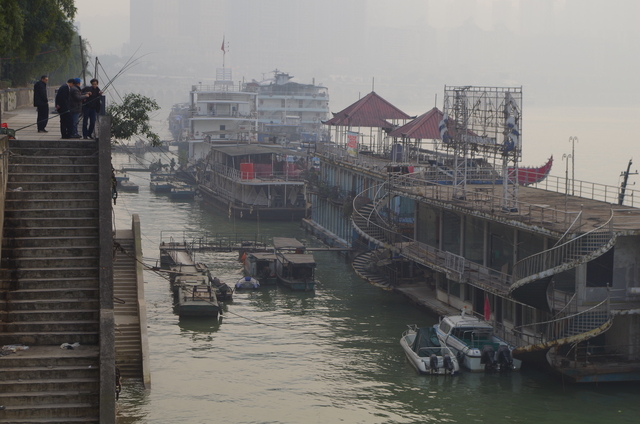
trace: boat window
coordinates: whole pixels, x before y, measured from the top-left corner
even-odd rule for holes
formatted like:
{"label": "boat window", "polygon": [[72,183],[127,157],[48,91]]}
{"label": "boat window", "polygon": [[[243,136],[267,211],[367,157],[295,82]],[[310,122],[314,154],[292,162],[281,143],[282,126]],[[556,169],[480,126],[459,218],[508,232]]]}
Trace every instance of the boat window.
{"label": "boat window", "polygon": [[440,330],[444,332],[445,334],[449,332],[451,328],[449,323],[442,321],[439,326]]}

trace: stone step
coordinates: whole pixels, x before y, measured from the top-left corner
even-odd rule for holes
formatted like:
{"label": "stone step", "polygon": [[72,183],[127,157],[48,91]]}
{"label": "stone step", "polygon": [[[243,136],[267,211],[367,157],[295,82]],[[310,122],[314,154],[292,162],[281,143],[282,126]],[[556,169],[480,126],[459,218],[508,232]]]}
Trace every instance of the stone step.
{"label": "stone step", "polygon": [[[46,176],[46,180],[51,183],[58,182],[74,182],[85,183],[98,181],[98,174],[93,172],[88,173],[54,173]],[[8,176],[8,182],[22,184],[32,182],[42,183],[43,178],[43,174],[39,173],[10,173]]]}
{"label": "stone step", "polygon": [[[81,257],[86,260],[93,258],[97,258],[99,254],[99,247],[97,244],[93,246],[79,245],[78,246],[61,244],[63,245],[57,246],[25,247],[19,246],[4,246],[2,250],[4,255],[8,258],[14,260],[21,260],[25,261],[30,259],[34,259],[42,260],[59,258],[59,260],[72,259],[77,257]],[[64,243],[66,240],[60,240],[59,243]],[[55,244],[55,239],[50,242]],[[11,243],[11,239],[9,239],[8,243]]]}
{"label": "stone step", "polygon": [[39,299],[17,300],[8,301],[4,300],[0,300],[1,309],[8,312],[15,311],[19,311],[36,310],[40,311],[69,310],[77,309],[82,310],[99,310],[99,301],[96,297],[95,299]]}
{"label": "stone step", "polygon": [[77,342],[84,345],[97,345],[99,342],[99,334],[95,332],[75,333],[77,332],[60,332],[56,333],[47,333],[43,334],[37,333],[24,333],[0,334],[0,345],[23,344],[28,346],[37,345],[60,345],[64,343],[73,343]]}
{"label": "stone step", "polygon": [[23,154],[22,150],[38,150],[52,152],[43,154],[44,155],[60,155],[59,152],[65,149],[73,148],[90,154],[90,152],[97,152],[97,144],[95,140],[73,139],[56,140],[55,142],[48,140],[26,140],[17,139],[13,140],[9,140],[9,146],[14,154]]}
{"label": "stone step", "polygon": [[24,189],[19,191],[7,191],[6,200],[11,201],[25,201],[37,199],[96,199],[98,195],[98,190],[72,189],[62,189],[40,190],[26,190]]}
{"label": "stone step", "polygon": [[7,184],[8,191],[12,191],[18,189],[21,191],[54,191],[58,190],[62,191],[67,190],[82,190],[93,191],[98,190],[98,181],[96,180],[81,182],[76,180],[53,182],[38,180],[37,181],[9,182]]}
{"label": "stone step", "polygon": [[[96,256],[62,256],[58,257],[52,256],[37,256],[32,257],[2,258],[2,265],[4,268],[21,270],[26,269],[32,269],[36,267],[54,269],[62,267],[72,268],[87,267],[99,267],[99,258]],[[4,250],[2,255],[5,255]]]}
{"label": "stone step", "polygon": [[99,367],[88,365],[86,366],[68,366],[46,367],[15,367],[5,368],[1,371],[6,381],[11,380],[30,380],[32,379],[41,380],[61,378],[67,379],[72,378],[94,379],[99,377]]}
{"label": "stone step", "polygon": [[58,321],[69,321],[73,320],[90,321],[94,321],[99,319],[99,309],[57,309],[55,310],[20,310],[6,311],[0,314],[5,322],[14,322],[49,321],[53,322]]}
{"label": "stone step", "polygon": [[7,199],[5,202],[5,210],[39,210],[46,209],[44,210],[76,209],[98,208],[99,203],[97,199],[95,198],[77,199],[56,199],[38,199],[16,200]]}
{"label": "stone step", "polygon": [[41,210],[29,208],[23,209],[5,209],[5,219],[11,219],[16,218],[25,219],[44,218],[48,219],[55,218],[72,218],[76,219],[81,218],[87,219],[88,218],[97,218],[99,214],[98,207],[82,207],[73,209],[66,208],[50,209],[43,209]]}
{"label": "stone step", "polygon": [[76,288],[72,289],[66,288],[44,289],[22,289],[5,292],[5,300],[10,301],[21,300],[44,299],[86,299],[88,298],[95,299],[99,297],[99,290],[96,286],[95,288]]}
{"label": "stone step", "polygon": [[[22,290],[41,289],[45,290],[52,289],[66,289],[89,288],[97,289],[99,286],[99,279],[95,278],[80,276],[82,277],[64,278],[44,278],[40,277],[36,278],[23,278],[11,280],[4,280],[0,281],[0,287],[2,287],[3,283],[7,283],[6,290]],[[98,271],[96,270],[96,277]]]}
{"label": "stone step", "polygon": [[68,321],[42,321],[0,322],[0,332],[9,334],[12,333],[57,333],[62,331],[67,332],[78,332],[82,333],[99,331],[99,320],[93,320],[85,321],[79,320],[72,320]]}
{"label": "stone step", "polygon": [[93,239],[99,236],[99,228],[95,227],[22,227],[17,227],[9,228],[5,226],[4,233],[4,237],[17,238],[45,238],[49,237],[53,238],[57,238],[68,237],[66,238],[83,237],[89,239]]}
{"label": "stone step", "polygon": [[49,392],[45,391],[41,392],[9,393],[0,393],[0,403],[6,407],[11,406],[34,406],[42,403],[63,405],[70,403],[88,403],[99,402],[99,391],[89,390],[85,391],[77,390]]}
{"label": "stone step", "polygon": [[75,164],[53,163],[46,164],[20,163],[12,163],[10,165],[10,173],[15,174],[50,174],[54,173],[61,174],[67,173],[68,174],[74,173],[75,174],[83,174],[98,173],[98,166],[97,162],[92,164]]}
{"label": "stone step", "polygon": [[[71,403],[63,405],[53,404],[45,404],[26,406],[7,406],[3,412],[3,423],[46,423],[50,424],[79,422],[84,423],[99,423],[99,398],[96,402],[86,403]],[[41,420],[46,418],[46,422]]]}
{"label": "stone step", "polygon": [[73,349],[63,349],[58,345],[31,346],[29,349],[18,351],[12,354],[0,357],[0,368],[30,367],[30,366],[51,368],[59,366],[86,366],[91,365],[95,366],[99,364],[99,346],[83,345],[77,347]]}
{"label": "stone step", "polygon": [[38,267],[15,269],[4,269],[0,270],[0,283],[4,282],[13,281],[19,282],[22,281],[32,281],[36,279],[64,279],[89,278],[91,279],[99,277],[99,270],[97,266],[91,267],[84,266],[80,267],[70,267],[66,266],[52,267],[42,267]]}
{"label": "stone step", "polygon": [[27,252],[23,255],[20,249],[26,251],[36,249],[43,250],[49,250],[55,254],[69,256],[64,253],[64,249],[73,249],[73,251],[82,251],[84,255],[92,254],[92,249],[99,248],[99,238],[97,235],[89,237],[87,236],[68,236],[61,234],[56,237],[12,237],[5,232],[2,244],[3,248],[2,250],[11,249],[15,250],[14,254],[22,256],[34,256],[38,254],[30,254]]}
{"label": "stone step", "polygon": [[9,218],[5,217],[5,231],[9,228],[13,229],[14,228],[18,229],[22,228],[27,229],[47,229],[52,228],[56,229],[61,228],[67,228],[71,229],[76,228],[97,228],[99,225],[99,221],[97,217],[66,217],[30,218],[26,219],[22,217],[17,217]]}
{"label": "stone step", "polygon": [[[71,390],[86,391],[92,391],[99,390],[99,380],[95,378],[65,378],[61,379],[39,379],[0,381],[0,393],[13,393],[46,392]],[[94,364],[86,364],[87,367]]]}
{"label": "stone step", "polygon": [[98,163],[98,155],[89,155],[63,156],[57,155],[53,156],[49,155],[13,155],[11,158],[11,165],[18,164],[22,165],[26,164],[39,165],[49,164],[66,165],[76,165],[89,164],[94,165]]}

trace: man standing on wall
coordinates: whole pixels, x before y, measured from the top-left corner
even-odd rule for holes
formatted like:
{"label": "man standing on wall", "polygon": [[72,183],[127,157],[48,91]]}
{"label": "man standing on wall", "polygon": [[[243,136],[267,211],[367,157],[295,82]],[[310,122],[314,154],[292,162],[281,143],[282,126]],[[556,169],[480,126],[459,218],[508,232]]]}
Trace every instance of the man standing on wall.
{"label": "man standing on wall", "polygon": [[39,133],[47,133],[46,126],[48,122],[48,114],[49,110],[47,90],[48,77],[44,74],[34,85],[34,98],[33,103],[37,110],[37,128]]}
{"label": "man standing on wall", "polygon": [[71,138],[72,118],[70,110],[70,88],[74,83],[74,79],[70,79],[58,89],[55,99],[55,107],[60,116],[60,123],[61,139],[67,139]]}
{"label": "man standing on wall", "polygon": [[101,109],[101,99],[102,93],[98,86],[98,80],[94,78],[90,82],[91,85],[82,89],[82,93],[89,93],[90,95],[85,101],[82,108],[83,119],[82,130],[83,139],[95,138],[94,132],[97,115]]}

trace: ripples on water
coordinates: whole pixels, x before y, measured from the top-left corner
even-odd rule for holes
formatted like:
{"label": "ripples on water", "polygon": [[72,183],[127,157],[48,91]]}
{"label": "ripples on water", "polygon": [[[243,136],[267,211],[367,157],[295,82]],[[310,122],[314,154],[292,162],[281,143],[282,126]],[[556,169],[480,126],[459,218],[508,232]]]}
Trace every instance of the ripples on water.
{"label": "ripples on water", "polygon": [[[219,321],[207,319],[179,319],[173,312],[168,280],[149,271],[144,275],[147,306],[152,388],[147,392],[134,383],[126,383],[118,405],[120,424],[165,423],[493,423],[637,423],[640,410],[637,400],[637,384],[609,386],[564,386],[560,380],[535,370],[527,370],[509,375],[462,374],[456,378],[419,376],[407,362],[398,341],[407,324],[433,325],[438,318],[410,304],[403,297],[377,289],[357,277],[343,257],[334,252],[315,252],[318,267],[316,293],[298,293],[279,287],[264,287],[259,290],[237,293]],[[130,179],[140,185],[140,194],[120,193],[115,210],[116,228],[130,228],[132,213],[140,214],[143,236],[143,255],[147,264],[156,265],[160,232],[168,230],[194,230],[225,233],[237,230],[246,233],[296,237],[308,245],[320,246],[295,223],[262,223],[259,229],[255,223],[231,220],[223,213],[207,211],[198,203],[173,203],[166,197],[148,192],[148,173],[129,173]],[[196,259],[207,264],[214,275],[231,284],[240,277],[242,268],[236,253],[201,253]],[[114,154],[115,169],[128,162],[125,155]]]}

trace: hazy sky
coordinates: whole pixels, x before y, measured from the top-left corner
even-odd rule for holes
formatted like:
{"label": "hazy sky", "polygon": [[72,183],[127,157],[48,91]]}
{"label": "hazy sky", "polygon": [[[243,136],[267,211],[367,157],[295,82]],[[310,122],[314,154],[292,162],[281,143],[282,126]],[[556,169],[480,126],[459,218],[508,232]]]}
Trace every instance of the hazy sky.
{"label": "hazy sky", "polygon": [[[578,136],[576,175],[587,179],[595,164],[606,163],[611,167],[601,171],[613,184],[631,156],[640,157],[636,135],[640,122],[640,0],[376,0],[153,0],[159,16],[152,39],[141,46],[149,65],[140,64],[134,72],[178,76],[192,83],[214,76],[214,68],[223,66],[220,45],[223,34],[229,45],[225,63],[234,70],[234,79],[256,79],[277,68],[294,75],[299,83],[320,82],[329,88],[331,112],[339,111],[371,91],[375,78],[375,91],[411,116],[422,114],[437,104],[441,109],[444,85],[523,86],[523,154],[526,164],[541,165],[552,153],[556,160],[555,173],[564,174],[562,154],[568,152],[568,137]],[[123,54],[122,46],[129,41],[129,0],[76,0],[80,33],[92,45],[94,55]],[[187,101],[188,87],[176,89],[181,99],[169,99],[167,90],[163,92],[166,102]],[[151,14],[138,17],[143,26]],[[142,5],[152,0],[132,0]],[[160,47],[150,45],[155,39]]]}

